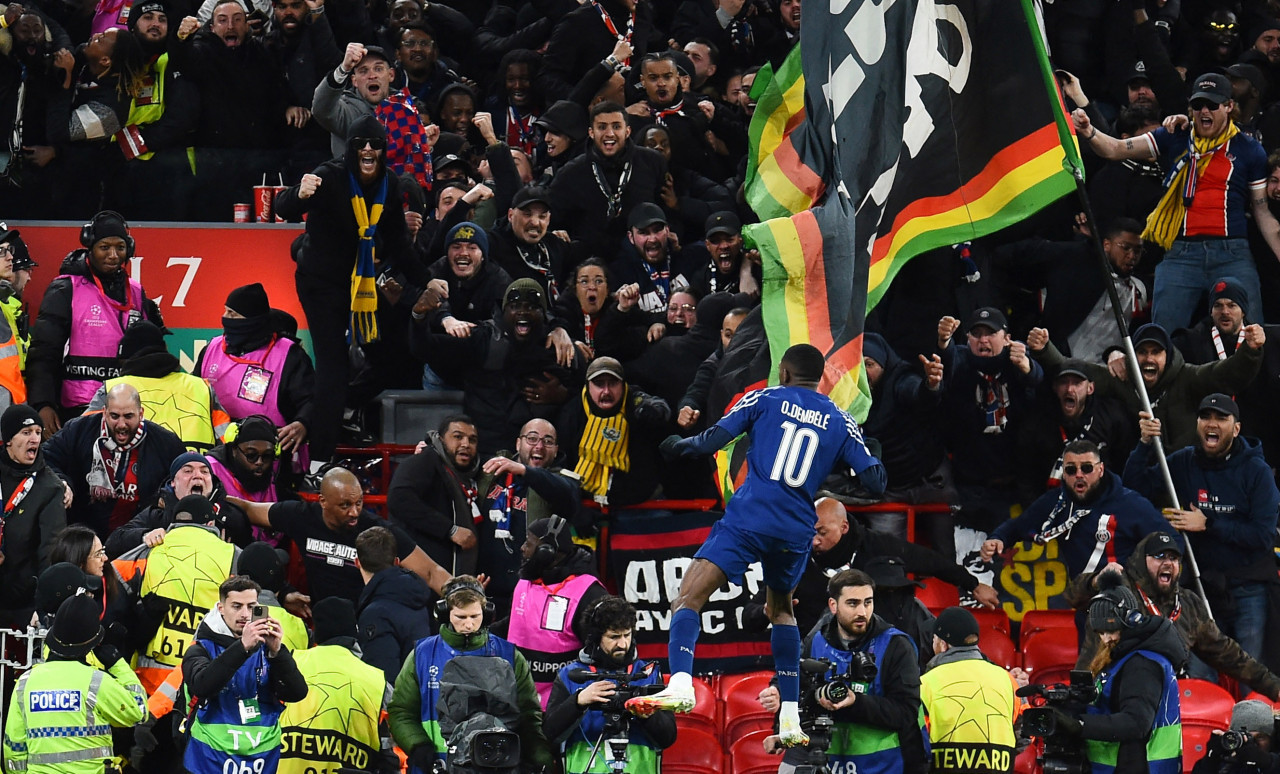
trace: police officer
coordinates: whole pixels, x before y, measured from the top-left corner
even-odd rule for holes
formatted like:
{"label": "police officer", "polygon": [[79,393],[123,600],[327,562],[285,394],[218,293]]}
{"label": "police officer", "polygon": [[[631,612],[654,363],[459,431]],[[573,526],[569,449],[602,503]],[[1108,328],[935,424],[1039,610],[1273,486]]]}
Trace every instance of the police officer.
{"label": "police officer", "polygon": [[[836,674],[847,674],[856,654],[866,654],[875,662],[875,677],[850,691],[845,699],[837,703],[814,697],[822,711],[830,713],[835,723],[827,756],[832,772],[855,771],[859,774],[924,774],[929,768],[921,717],[920,676],[916,647],[908,635],[894,628],[874,613],[875,584],[872,578],[861,570],[847,569],[836,574],[828,584],[829,608],[833,616],[804,640],[803,657],[832,661]],[[779,771],[788,774],[803,757],[799,747],[790,749]],[[767,709],[776,710],[779,706],[776,688],[768,688],[759,697]]]}
{"label": "police officer", "polygon": [[220,584],[218,602],[205,616],[182,660],[186,691],[195,708],[190,727],[190,738],[182,762],[190,774],[225,774],[229,772],[276,772],[281,750],[280,719],[284,703],[301,702],[310,691],[282,638],[282,626],[267,615],[259,615],[258,584],[244,576],[234,576]]}
{"label": "police officer", "polygon": [[[100,607],[92,596],[78,594],[61,603],[46,641],[49,651],[48,660],[33,667],[18,680],[8,712],[4,736],[4,756],[9,771],[24,771],[34,774],[62,774],[66,772],[113,772],[112,728],[130,728],[144,718],[144,698],[139,681],[115,647],[102,643],[103,631],[99,621]],[[85,663],[90,652],[107,668],[104,672]]]}
{"label": "police officer", "polygon": [[408,752],[411,773],[429,774],[437,761],[445,761],[446,745],[440,727],[437,704],[440,694],[440,676],[447,662],[456,656],[478,656],[499,657],[511,664],[515,675],[520,719],[516,732],[520,735],[522,762],[532,768],[551,763],[551,754],[542,731],[542,713],[528,663],[510,642],[490,633],[488,626],[493,610],[479,581],[473,576],[461,575],[453,578],[442,588],[442,600],[437,603],[437,613],[442,619],[439,634],[421,640],[407,659],[396,679],[394,693],[388,709],[392,734],[399,747]]}
{"label": "police officer", "polygon": [[[1021,703],[1015,694],[1017,683],[1003,668],[989,662],[978,648],[979,625],[972,613],[962,607],[950,607],[940,613],[936,620],[932,643],[935,654],[921,680],[921,697],[929,722],[933,773],[960,772],[979,774],[1012,771],[1016,742],[1013,724],[1021,714]],[[982,717],[982,723],[972,722],[973,717]]]}
{"label": "police officer", "polygon": [[[562,745],[567,774],[607,774],[610,770],[601,738],[606,729],[603,706],[618,700],[619,681],[603,675],[624,673],[630,676],[629,686],[662,685],[661,674],[656,665],[637,658],[634,640],[636,609],[621,597],[607,596],[599,600],[586,614],[587,640],[577,660],[562,668],[552,688],[543,727],[544,733],[552,743]],[[675,715],[668,711],[658,711],[646,718],[628,718],[627,772],[634,774],[658,774],[659,754],[676,740]],[[593,673],[592,677],[584,679],[582,673]]]}
{"label": "police officer", "polygon": [[298,652],[293,656],[299,671],[311,689],[303,701],[288,705],[280,718],[282,745],[279,774],[304,774],[347,767],[380,774],[399,771],[399,762],[390,747],[390,740],[380,730],[380,717],[390,699],[391,689],[385,680],[382,670],[364,663],[354,651],[357,641],[355,609],[351,601],[340,597],[329,597],[317,603],[314,609],[316,647]]}

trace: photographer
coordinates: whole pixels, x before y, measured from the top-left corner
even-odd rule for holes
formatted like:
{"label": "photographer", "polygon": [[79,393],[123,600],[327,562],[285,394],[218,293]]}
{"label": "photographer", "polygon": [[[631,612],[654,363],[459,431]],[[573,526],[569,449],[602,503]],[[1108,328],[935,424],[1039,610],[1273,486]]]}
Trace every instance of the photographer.
{"label": "photographer", "polygon": [[[802,688],[801,721],[812,739],[814,720],[827,714],[834,722],[827,759],[831,771],[856,771],[860,774],[922,774],[930,770],[921,718],[920,677],[916,646],[909,637],[874,614],[874,581],[863,571],[850,569],[837,573],[828,584],[828,605],[833,617],[804,641],[803,658],[831,661],[835,674],[828,673],[812,685],[809,679]],[[814,751],[821,752],[817,745],[789,750],[778,772],[785,774],[809,760]],[[777,689],[770,687],[759,698],[768,710],[778,709]],[[826,697],[839,683],[848,687],[847,696],[834,703]]]}
{"label": "photographer", "polygon": [[[563,745],[566,774],[603,773],[610,771],[606,758],[606,743],[609,738],[626,734],[627,772],[634,774],[658,774],[660,752],[676,740],[676,724],[673,712],[657,711],[647,718],[629,716],[622,704],[645,686],[662,686],[661,672],[654,665],[637,658],[633,637],[636,618],[635,608],[621,597],[609,596],[601,599],[589,612],[586,619],[587,644],[576,661],[563,668],[552,688],[542,729],[548,739]],[[586,680],[576,680],[583,672],[599,673]],[[628,677],[625,681],[618,679],[623,673]]]}
{"label": "photographer", "polygon": [[1116,573],[1103,573],[1099,578],[1100,592],[1088,603],[1088,622],[1102,642],[1089,668],[1098,679],[1098,696],[1085,714],[1076,717],[1056,707],[1050,707],[1057,734],[1082,738],[1094,774],[1181,771],[1180,709],[1175,674],[1184,666],[1189,654],[1186,645],[1169,620],[1145,613],[1134,592],[1120,585]]}
{"label": "photographer", "polygon": [[1215,730],[1207,745],[1207,755],[1195,764],[1191,774],[1267,774],[1280,771],[1280,757],[1271,751],[1275,724],[1272,706],[1261,701],[1248,700],[1237,703],[1233,708],[1229,730],[1225,732]]}

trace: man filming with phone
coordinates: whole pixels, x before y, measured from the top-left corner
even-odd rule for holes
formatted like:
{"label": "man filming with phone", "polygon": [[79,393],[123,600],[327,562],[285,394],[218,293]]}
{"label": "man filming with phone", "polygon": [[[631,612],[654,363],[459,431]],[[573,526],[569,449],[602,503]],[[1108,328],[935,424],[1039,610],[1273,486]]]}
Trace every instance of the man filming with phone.
{"label": "man filming with phone", "polygon": [[551,691],[542,729],[551,743],[563,745],[565,771],[569,774],[604,774],[613,770],[609,764],[616,759],[617,752],[608,741],[612,739],[625,739],[626,771],[635,774],[658,774],[660,752],[673,744],[676,738],[675,715],[669,711],[657,711],[646,718],[632,716],[622,707],[628,698],[646,692],[648,686],[663,686],[662,676],[656,665],[637,658],[634,636],[636,609],[622,597],[605,596],[588,610],[585,622],[585,644],[577,660],[561,669]]}
{"label": "man filming with phone", "polygon": [[188,721],[190,736],[182,764],[190,774],[222,774],[225,770],[271,772],[277,770],[281,746],[279,718],[285,703],[303,700],[309,690],[287,647],[282,644],[283,630],[279,622],[269,617],[266,607],[258,604],[259,585],[248,577],[236,575],[221,583],[218,604],[206,614],[182,660],[186,692],[194,711]]}

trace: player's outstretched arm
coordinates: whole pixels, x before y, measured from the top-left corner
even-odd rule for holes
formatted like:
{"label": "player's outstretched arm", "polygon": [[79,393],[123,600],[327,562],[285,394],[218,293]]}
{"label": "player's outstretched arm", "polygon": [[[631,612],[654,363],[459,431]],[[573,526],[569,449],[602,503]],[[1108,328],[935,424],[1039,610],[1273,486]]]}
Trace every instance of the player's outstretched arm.
{"label": "player's outstretched arm", "polygon": [[736,437],[718,425],[714,425],[698,435],[690,438],[681,438],[678,434],[669,436],[661,442],[659,449],[665,458],[672,459],[689,456],[706,456],[712,454],[725,446]]}

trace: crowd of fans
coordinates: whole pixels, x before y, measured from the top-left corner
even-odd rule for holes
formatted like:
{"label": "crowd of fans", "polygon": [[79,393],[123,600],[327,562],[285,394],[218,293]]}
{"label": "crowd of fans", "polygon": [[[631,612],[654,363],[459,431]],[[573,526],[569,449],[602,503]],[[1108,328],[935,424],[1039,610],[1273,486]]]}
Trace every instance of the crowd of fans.
{"label": "crowd of fans", "polygon": [[[0,231],[1,441],[0,625],[50,624],[53,662],[96,658],[129,694],[151,698],[134,750],[177,765],[168,719],[255,670],[271,701],[243,693],[198,704],[195,726],[293,722],[268,704],[302,700],[299,675],[348,657],[301,658],[308,643],[336,642],[376,672],[350,667],[376,705],[391,684],[392,730],[417,768],[428,769],[444,741],[427,687],[452,652],[486,652],[511,663],[527,766],[547,764],[547,739],[574,747],[572,710],[548,711],[545,737],[530,699],[607,704],[610,692],[558,674],[578,656],[632,665],[629,628],[593,573],[602,513],[651,500],[717,497],[710,463],[664,459],[660,441],[709,429],[758,374],[764,340],[761,256],[743,241],[743,224],[758,220],[742,200],[753,79],[763,63],[779,64],[799,41],[801,0],[563,0],[430,2],[101,0],[96,8],[45,0],[5,6],[0,19],[0,121],[11,141],[0,183],[0,210],[12,218],[85,219],[78,250],[34,257],[16,229]],[[863,361],[873,404],[862,430],[889,474],[885,502],[950,504],[918,528],[935,553],[904,543],[906,513],[818,514],[813,561],[796,614],[852,641],[867,634],[868,583],[896,576],[857,575],[828,590],[827,579],[893,552],[909,570],[948,578],[988,607],[998,603],[987,573],[1022,540],[1057,543],[1076,608],[1128,577],[1087,630],[1082,664],[1105,663],[1111,623],[1134,597],[1154,620],[1173,620],[1185,647],[1168,651],[1171,670],[1211,678],[1219,671],[1280,699],[1277,555],[1280,348],[1280,233],[1280,77],[1280,6],[1138,0],[1131,4],[1049,3],[1044,24],[1089,172],[1092,220],[1064,201],[1002,234],[915,257],[867,320]],[[127,269],[136,245],[127,220],[229,220],[258,184],[280,182],[273,214],[306,227],[291,249],[310,347],[259,284],[243,284],[226,297],[222,329],[187,374],[166,347],[163,315]],[[386,523],[364,512],[361,480],[330,464],[340,444],[368,444],[372,399],[386,390],[461,390],[459,410],[432,428],[390,481]],[[104,630],[57,615],[80,588],[94,599]],[[184,765],[200,773],[229,751],[196,732]],[[926,667],[936,652],[929,627],[894,615]],[[836,474],[824,488],[844,504],[868,501],[856,477]],[[22,294],[34,271],[51,277],[35,320],[27,320]],[[964,647],[969,623],[952,621],[937,641]],[[670,745],[669,719],[655,718],[650,746]],[[861,612],[817,620],[847,594]],[[6,756],[37,754],[6,735]],[[1132,362],[1116,318],[1131,328]]]}

